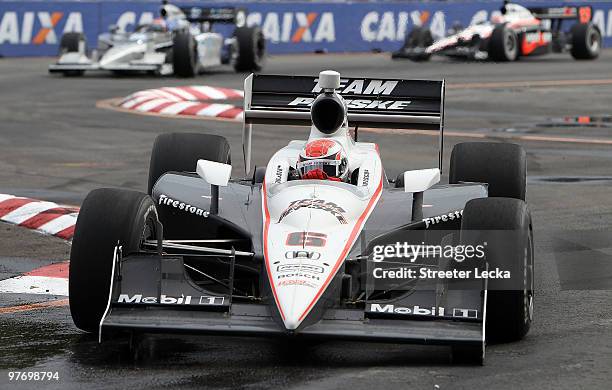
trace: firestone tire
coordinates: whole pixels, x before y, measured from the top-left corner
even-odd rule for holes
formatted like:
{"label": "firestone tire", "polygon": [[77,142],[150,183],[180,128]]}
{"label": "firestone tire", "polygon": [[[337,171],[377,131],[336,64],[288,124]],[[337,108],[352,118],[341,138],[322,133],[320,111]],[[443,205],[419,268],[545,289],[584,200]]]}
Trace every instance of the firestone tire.
{"label": "firestone tire", "polygon": [[[502,271],[509,271],[511,279],[488,279],[485,333],[487,342],[507,342],[520,340],[528,333],[533,317],[534,271],[533,238],[531,215],[524,200],[508,198],[481,198],[470,200],[465,206],[462,219],[461,232],[461,244],[477,244],[473,241],[477,235],[480,241],[488,242],[486,249],[486,260],[490,271],[498,268]],[[500,240],[501,231],[507,231]],[[498,240],[496,245],[490,241]]]}
{"label": "firestone tire", "polygon": [[142,246],[143,240],[157,238],[158,215],[153,201],[150,196],[139,192],[118,189],[102,188],[90,192],[83,202],[77,221],[71,250],[69,274],[69,294],[70,310],[74,323],[78,328],[87,332],[97,332],[99,324],[108,303],[115,246],[121,245],[123,255],[138,252]]}
{"label": "firestone tire", "polygon": [[194,77],[198,71],[198,59],[197,46],[195,40],[188,31],[177,31],[173,38],[172,60],[174,73],[177,76],[187,78]]}
{"label": "firestone tire", "polygon": [[152,194],[153,187],[159,178],[164,174],[171,171],[182,172],[195,172],[197,161],[203,159],[227,164],[231,164],[231,158],[230,147],[227,139],[221,136],[205,134],[191,133],[169,133],[159,135],[156,139],[154,143],[150,161],[149,174],[147,193]]}
{"label": "firestone tire", "polygon": [[266,42],[260,27],[243,27],[237,27],[234,33],[235,43],[231,57],[231,62],[236,72],[244,72],[259,71],[262,69],[266,53]]}
{"label": "firestone tire", "polygon": [[85,36],[81,33],[73,32],[69,32],[63,34],[61,38],[59,49],[60,55],[65,53],[74,52],[79,52],[79,46],[81,41],[85,42]]}
{"label": "firestone tire", "polygon": [[519,145],[507,143],[479,142],[467,142],[455,145],[452,151],[450,165],[449,183],[454,184],[462,182],[476,182],[487,183],[489,197],[505,197],[525,200],[526,194],[526,154],[524,149]]}
{"label": "firestone tire", "polygon": [[571,27],[571,40],[572,44],[571,49],[571,53],[572,57],[578,60],[592,60],[598,58],[602,47],[602,38],[601,33],[597,27],[591,23],[578,23]]}
{"label": "firestone tire", "polygon": [[516,61],[519,56],[519,43],[517,34],[511,29],[505,25],[497,25],[493,31],[490,38],[488,51],[490,59],[494,61],[503,62]]}
{"label": "firestone tire", "polygon": [[[75,32],[69,32],[62,35],[59,47],[59,54],[60,56],[67,53],[79,52],[81,41],[85,47],[86,43],[86,39],[84,34]],[[69,77],[82,76],[85,72],[81,70],[71,70],[62,72],[63,76]],[[86,48],[83,49],[86,50]]]}
{"label": "firestone tire", "polygon": [[[392,59],[403,58],[407,58],[413,61],[418,62],[427,61],[431,58],[431,54],[425,53],[424,49],[433,44],[434,40],[430,29],[422,27],[414,27],[406,37],[403,47],[398,51],[392,53]],[[422,49],[422,51],[417,52],[413,49]]]}

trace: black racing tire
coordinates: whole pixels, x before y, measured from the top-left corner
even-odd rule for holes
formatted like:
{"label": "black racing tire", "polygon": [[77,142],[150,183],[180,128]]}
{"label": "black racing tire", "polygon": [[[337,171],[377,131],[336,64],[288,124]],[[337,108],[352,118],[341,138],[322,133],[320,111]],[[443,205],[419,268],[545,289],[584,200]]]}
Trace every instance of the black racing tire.
{"label": "black racing tire", "polygon": [[203,159],[227,164],[231,164],[230,146],[226,138],[221,136],[207,134],[189,133],[168,133],[157,136],[153,146],[150,162],[147,193],[152,195],[152,189],[159,178],[164,174],[171,171],[182,172],[195,172],[197,161]]}
{"label": "black racing tire", "polygon": [[423,27],[414,27],[406,36],[404,44],[400,50],[392,53],[392,58],[407,58],[417,62],[430,60],[431,55],[424,52],[424,49],[433,44],[434,40],[430,29]]}
{"label": "black racing tire", "polygon": [[495,27],[489,39],[489,46],[488,50],[489,58],[494,61],[503,62],[513,61],[519,58],[519,43],[517,34],[505,24],[502,24]]}
{"label": "black racing tire", "polygon": [[[73,32],[69,32],[63,34],[60,41],[59,50],[59,54],[60,56],[67,53],[79,52],[79,46],[82,41],[85,47],[86,45],[86,39],[83,33]],[[69,77],[82,76],[85,72],[81,70],[71,70],[62,72],[63,76]],[[86,46],[84,50],[86,51]]]}
{"label": "black racing tire", "polygon": [[419,47],[424,48],[429,46],[433,43],[433,39],[431,31],[429,28],[421,27],[416,27],[411,30],[411,32],[407,35],[405,43],[405,47],[411,47],[409,48]]}
{"label": "black racing tire", "polygon": [[67,32],[62,35],[59,47],[59,55],[71,52],[79,52],[79,45],[81,41],[86,42],[84,34],[76,32]]}
{"label": "black racing tire", "polygon": [[142,240],[156,237],[158,217],[154,202],[150,196],[140,192],[118,189],[102,188],[90,192],[82,204],[77,221],[71,249],[69,273],[69,294],[70,310],[74,323],[78,328],[88,332],[97,332],[108,301],[115,245],[121,245],[123,255],[138,252],[142,245]]}
{"label": "black racing tire", "polygon": [[396,178],[394,185],[395,188],[403,188],[405,187],[404,178],[404,173],[400,173]]}
{"label": "black racing tire", "polygon": [[578,60],[592,60],[598,58],[602,47],[602,38],[601,33],[597,27],[593,23],[589,22],[590,23],[578,23],[572,26],[571,31],[571,53],[572,57]]}
{"label": "black racing tire", "polygon": [[198,60],[197,45],[193,36],[187,31],[180,30],[175,33],[173,39],[172,61],[174,73],[176,76],[188,78],[189,77],[194,77],[198,71]]}
{"label": "black racing tire", "polygon": [[524,149],[519,145],[507,143],[479,142],[469,142],[456,144],[452,151],[450,163],[449,183],[454,184],[462,182],[473,182],[488,183],[488,191],[489,197],[505,197],[525,200],[526,194],[526,154]]}
{"label": "black racing tire", "polygon": [[266,43],[263,33],[259,27],[247,27],[243,26],[235,29],[234,33],[235,45],[232,49],[233,50],[230,61],[236,72],[242,72],[261,71],[266,53]]}
{"label": "black racing tire", "polygon": [[253,173],[252,182],[253,185],[257,184],[261,184],[264,182],[265,178],[266,170],[266,166],[260,166],[255,168]]}
{"label": "black racing tire", "polygon": [[[511,279],[488,279],[485,334],[487,342],[507,342],[521,340],[528,332],[532,321],[533,313],[534,276],[533,237],[531,215],[524,200],[510,198],[480,198],[469,201],[464,208],[461,229],[461,243],[470,243],[475,234],[467,232],[477,230],[479,235],[488,243],[485,252],[489,270],[499,269],[511,271]],[[510,231],[500,239],[500,231]],[[496,239],[498,244],[492,244]]]}

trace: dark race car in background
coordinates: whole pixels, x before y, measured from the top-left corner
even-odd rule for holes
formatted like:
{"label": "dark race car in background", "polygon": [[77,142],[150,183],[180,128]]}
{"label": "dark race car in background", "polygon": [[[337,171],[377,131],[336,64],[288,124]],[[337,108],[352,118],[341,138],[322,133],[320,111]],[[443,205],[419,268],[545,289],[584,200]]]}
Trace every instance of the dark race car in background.
{"label": "dark race car in background", "polygon": [[[557,53],[568,52],[577,60],[592,60],[598,57],[602,47],[602,35],[598,27],[591,22],[592,10],[591,6],[570,6],[527,8],[520,5],[505,2],[500,14],[494,14],[489,21],[472,25],[466,28],[456,26],[450,30],[447,36],[437,40],[433,39],[431,31],[424,27],[416,27],[407,35],[403,48],[392,54],[392,58],[406,58],[416,61],[427,61],[433,55],[441,55],[472,60],[513,61],[521,57],[541,55],[553,52]],[[568,31],[564,25],[565,20],[575,22]]]}

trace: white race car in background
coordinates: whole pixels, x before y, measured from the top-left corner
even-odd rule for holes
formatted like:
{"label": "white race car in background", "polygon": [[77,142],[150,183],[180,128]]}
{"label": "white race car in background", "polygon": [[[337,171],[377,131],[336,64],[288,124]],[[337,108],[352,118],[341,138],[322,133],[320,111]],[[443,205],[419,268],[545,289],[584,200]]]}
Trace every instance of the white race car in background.
{"label": "white race car in background", "polygon": [[[259,71],[262,67],[266,49],[264,36],[258,27],[246,27],[246,10],[231,7],[213,8],[192,7],[182,8],[164,2],[160,11],[161,17],[149,24],[140,25],[132,32],[120,32],[116,26],[111,26],[108,33],[101,34],[98,39],[98,49],[88,54],[85,36],[81,33],[72,32],[63,34],[60,45],[60,56],[57,63],[49,65],[49,72],[73,76],[82,75],[85,71],[98,70],[110,71],[115,73],[144,72],[161,75],[172,74],[182,77],[192,77],[206,69],[224,64],[231,64],[236,71]],[[232,37],[228,38],[219,33],[212,31],[212,26],[216,23],[234,24],[236,27]]]}

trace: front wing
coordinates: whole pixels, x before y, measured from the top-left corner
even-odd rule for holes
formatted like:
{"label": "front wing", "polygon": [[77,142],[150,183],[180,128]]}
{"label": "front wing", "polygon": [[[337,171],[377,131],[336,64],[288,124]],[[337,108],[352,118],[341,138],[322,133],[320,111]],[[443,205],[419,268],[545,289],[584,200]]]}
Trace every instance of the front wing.
{"label": "front wing", "polygon": [[158,72],[161,74],[168,74],[172,73],[172,65],[165,63],[165,54],[161,53],[145,53],[144,58],[126,61],[116,61],[104,63],[101,61],[93,61],[84,55],[77,53],[68,53],[60,57],[57,63],[49,65],[48,69],[50,73],[80,72],[91,71],[105,71],[128,72]]}
{"label": "front wing", "polygon": [[103,331],[123,330],[168,333],[214,334],[240,336],[288,337],[309,337],[323,339],[337,339],[420,344],[462,344],[481,345],[483,341],[482,322],[464,322],[440,320],[433,321],[388,319],[382,318],[364,318],[364,310],[328,310],[320,321],[297,332],[284,331],[269,312],[275,308],[260,304],[233,304],[228,312],[199,311],[171,308],[114,308],[110,315],[105,319],[102,327]]}
{"label": "front wing", "polygon": [[[436,292],[430,292],[431,298],[423,299],[428,292],[417,291],[402,301],[370,303],[361,308],[340,308],[331,306],[314,321],[296,330],[286,330],[281,322],[273,299],[246,299],[236,300],[232,295],[209,291],[195,284],[187,275],[182,257],[156,254],[136,255],[121,258],[120,251],[116,251],[109,306],[100,323],[100,341],[109,334],[120,331],[233,335],[238,336],[299,337],[424,344],[483,345],[485,309],[475,316],[454,316],[451,309],[446,309],[446,315],[440,317],[438,308],[432,307]],[[453,298],[455,302],[472,301],[470,307],[475,305],[474,299],[478,300],[479,307],[486,308],[486,288],[484,296],[473,292],[457,291]],[[422,306],[431,308],[430,315],[405,315],[411,313],[401,306],[418,307],[417,302]],[[378,311],[372,309],[373,305],[378,307]]]}

